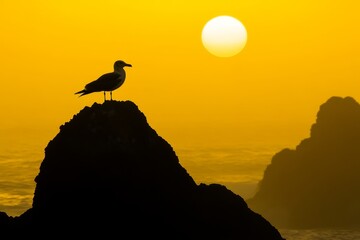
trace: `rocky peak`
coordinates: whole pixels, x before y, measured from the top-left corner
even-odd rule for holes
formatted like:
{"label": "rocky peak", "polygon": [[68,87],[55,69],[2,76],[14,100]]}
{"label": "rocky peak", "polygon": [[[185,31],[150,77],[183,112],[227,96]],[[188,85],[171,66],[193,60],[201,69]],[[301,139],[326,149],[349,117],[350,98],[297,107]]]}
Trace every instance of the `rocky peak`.
{"label": "rocky peak", "polygon": [[[35,180],[36,184],[32,208],[20,216],[15,218],[8,233],[25,237],[34,236],[49,236],[49,234],[65,237],[69,235],[88,237],[138,239],[256,239],[282,240],[281,235],[269,222],[249,209],[242,198],[219,184],[197,184],[181,165],[172,147],[149,126],[144,115],[133,102],[108,101],[102,104],[95,104],[82,110],[69,121],[60,127],[60,131],[45,149],[45,157],[40,167],[40,171]],[[9,222],[4,214],[3,222]]]}

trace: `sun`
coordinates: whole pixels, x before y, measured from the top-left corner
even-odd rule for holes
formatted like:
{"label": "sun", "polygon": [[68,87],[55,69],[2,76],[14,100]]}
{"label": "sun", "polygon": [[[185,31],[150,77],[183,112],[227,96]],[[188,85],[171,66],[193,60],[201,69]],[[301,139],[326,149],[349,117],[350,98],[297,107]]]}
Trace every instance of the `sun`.
{"label": "sun", "polygon": [[205,48],[211,53],[216,56],[221,57],[231,57],[237,54],[242,51],[246,44],[247,40],[247,33],[246,29],[242,23],[237,19],[233,17],[229,16],[218,16],[208,21],[205,25],[202,31],[202,42]]}

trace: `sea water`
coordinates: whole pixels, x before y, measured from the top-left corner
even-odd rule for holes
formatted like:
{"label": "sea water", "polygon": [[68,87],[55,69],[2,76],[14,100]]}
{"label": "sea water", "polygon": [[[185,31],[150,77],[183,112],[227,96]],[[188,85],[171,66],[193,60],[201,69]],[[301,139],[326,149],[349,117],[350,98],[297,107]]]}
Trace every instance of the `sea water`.
{"label": "sea water", "polygon": [[280,229],[280,232],[283,237],[287,240],[360,240],[360,230],[350,229],[308,229],[304,230],[304,229],[300,230],[292,229],[290,230]]}

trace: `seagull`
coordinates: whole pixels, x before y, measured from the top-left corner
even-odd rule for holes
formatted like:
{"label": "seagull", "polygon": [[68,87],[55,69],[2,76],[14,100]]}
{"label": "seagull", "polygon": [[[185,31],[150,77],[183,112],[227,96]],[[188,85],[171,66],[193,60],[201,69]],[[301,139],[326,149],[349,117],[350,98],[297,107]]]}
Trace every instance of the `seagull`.
{"label": "seagull", "polygon": [[119,60],[114,63],[114,71],[109,73],[104,74],[97,79],[87,84],[84,89],[75,93],[76,94],[80,94],[80,96],[79,97],[90,93],[103,91],[104,93],[104,101],[106,101],[106,91],[110,91],[110,96],[112,101],[112,91],[118,88],[124,83],[126,76],[125,70],[122,68],[126,66],[128,67],[132,67],[132,65],[125,62],[121,60]]}

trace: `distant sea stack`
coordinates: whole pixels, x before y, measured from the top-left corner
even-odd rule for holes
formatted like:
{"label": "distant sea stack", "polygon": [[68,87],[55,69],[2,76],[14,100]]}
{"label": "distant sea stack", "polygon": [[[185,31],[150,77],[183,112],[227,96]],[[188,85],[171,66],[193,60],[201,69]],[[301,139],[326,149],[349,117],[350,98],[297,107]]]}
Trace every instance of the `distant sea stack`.
{"label": "distant sea stack", "polygon": [[360,227],[360,104],[350,97],[332,97],[321,106],[317,116],[316,123],[312,125],[310,137],[302,141],[295,150],[285,149],[276,154],[273,158],[271,163],[266,169],[262,180],[259,184],[258,191],[254,197],[247,202],[251,208],[261,214],[277,227],[302,228],[329,227]]}
{"label": "distant sea stack", "polygon": [[40,171],[35,180],[36,184],[32,208],[16,218],[8,217],[5,213],[0,214],[0,236],[6,234],[15,239],[20,236],[25,237],[46,237],[50,239],[61,237],[78,236],[82,239],[97,237],[101,239],[197,239],[252,239],[279,240],[283,239],[277,230],[265,219],[250,209],[242,198],[219,184],[197,184],[181,165],[172,147],[149,126],[145,116],[132,101],[107,101],[102,104],[95,104],[82,110],[69,121],[60,127],[60,131],[54,139],[50,141],[45,150],[45,158],[41,164]]}

